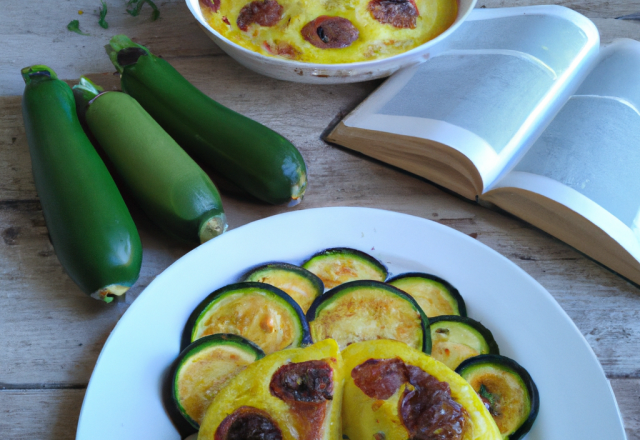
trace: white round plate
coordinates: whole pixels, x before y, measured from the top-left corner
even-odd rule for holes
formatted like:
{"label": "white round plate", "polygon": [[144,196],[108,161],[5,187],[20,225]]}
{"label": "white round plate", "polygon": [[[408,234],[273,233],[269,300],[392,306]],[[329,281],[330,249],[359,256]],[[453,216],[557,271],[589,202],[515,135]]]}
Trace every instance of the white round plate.
{"label": "white round plate", "polygon": [[299,264],[316,252],[329,247],[352,247],[366,252],[386,263],[392,275],[408,271],[428,272],[444,278],[457,287],[466,302],[469,316],[480,321],[491,330],[503,354],[514,359],[529,371],[540,391],[540,412],[527,440],[607,439],[621,440],[626,438],[620,414],[611,388],[596,357],[580,332],[550,294],[528,275],[504,257],[464,234],[429,220],[392,212],[363,208],[322,208],[291,212],[260,220],[231,231],[191,251],[158,276],[135,301],[120,320],[105,344],[88,385],[79,420],[76,440],[176,440],[180,438],[167,416],[161,400],[162,379],[168,367],[178,354],[183,327],[189,315],[202,299],[215,289],[236,281],[249,268],[265,262],[281,261]]}

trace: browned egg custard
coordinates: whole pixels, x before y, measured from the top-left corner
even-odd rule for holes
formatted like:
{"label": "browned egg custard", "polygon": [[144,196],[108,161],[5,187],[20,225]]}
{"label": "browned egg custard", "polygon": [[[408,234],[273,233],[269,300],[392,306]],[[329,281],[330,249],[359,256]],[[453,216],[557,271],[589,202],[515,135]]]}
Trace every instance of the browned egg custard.
{"label": "browned egg custard", "polygon": [[330,64],[365,61],[392,56],[416,47],[434,38],[451,26],[458,14],[458,0],[254,0],[199,0],[202,12],[209,25],[229,40],[253,51],[266,55],[299,61]]}

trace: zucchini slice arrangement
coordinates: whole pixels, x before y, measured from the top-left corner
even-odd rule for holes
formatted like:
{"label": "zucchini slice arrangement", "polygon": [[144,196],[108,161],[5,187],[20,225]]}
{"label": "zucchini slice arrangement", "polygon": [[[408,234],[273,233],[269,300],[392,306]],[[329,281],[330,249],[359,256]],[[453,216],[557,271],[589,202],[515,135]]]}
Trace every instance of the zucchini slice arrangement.
{"label": "zucchini slice arrangement", "polygon": [[[323,440],[345,438],[352,440],[406,440],[410,438],[454,438],[458,440],[517,440],[529,430],[538,410],[537,388],[524,368],[499,355],[499,348],[490,330],[466,315],[466,307],[460,293],[446,280],[424,273],[404,273],[385,283],[387,269],[376,259],[358,250],[336,247],[315,254],[304,263],[310,270],[288,263],[261,264],[243,275],[240,282],[223,287],[206,297],[189,317],[183,333],[183,350],[171,369],[170,399],[164,399],[177,427],[184,436],[201,426],[198,439],[227,440],[251,438]],[[337,286],[323,293],[321,278],[313,274],[347,274],[346,266],[362,279],[347,281],[354,273],[328,279]],[[234,338],[245,342],[243,355],[225,359],[219,352],[227,353]],[[441,314],[452,310],[459,314],[427,317],[417,297]],[[198,371],[211,382],[211,391],[197,384]],[[305,315],[300,307],[315,297]],[[344,376],[344,398],[336,402],[341,393]]]}

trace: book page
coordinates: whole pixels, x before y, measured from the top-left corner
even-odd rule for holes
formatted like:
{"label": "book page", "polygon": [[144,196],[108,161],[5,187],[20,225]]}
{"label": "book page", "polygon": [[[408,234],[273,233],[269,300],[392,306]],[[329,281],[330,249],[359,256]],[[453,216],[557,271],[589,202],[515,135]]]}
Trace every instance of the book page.
{"label": "book page", "polygon": [[640,116],[640,82],[637,77],[640,70],[640,43],[632,40],[620,40],[602,50],[599,61],[584,82],[518,164],[491,189],[518,188],[534,192],[563,205],[584,217],[617,241],[631,254],[640,259]]}
{"label": "book page", "polygon": [[470,159],[479,171],[485,187],[493,182],[503,168],[516,156],[518,151],[545,121],[562,92],[576,79],[597,51],[599,40],[594,25],[582,16],[565,8],[550,6],[474,10],[469,20],[450,36],[444,52],[421,65],[407,69],[395,75],[384,84],[364,103],[343,121],[345,126],[429,139],[452,147]]}

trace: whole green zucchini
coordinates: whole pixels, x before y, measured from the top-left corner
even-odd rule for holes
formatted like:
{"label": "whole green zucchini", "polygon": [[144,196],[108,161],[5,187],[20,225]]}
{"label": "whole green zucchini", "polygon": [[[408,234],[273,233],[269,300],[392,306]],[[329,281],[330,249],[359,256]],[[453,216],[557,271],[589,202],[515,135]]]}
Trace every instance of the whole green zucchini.
{"label": "whole green zucchini", "polygon": [[45,66],[36,65],[22,69],[22,74],[26,84],[22,105],[24,122],[30,151],[34,179],[53,246],[61,263],[74,282],[86,293],[94,298],[108,302],[112,301],[114,296],[121,295],[137,280],[141,265],[142,247],[138,233],[128,210],[116,186],[105,165],[84,132],[77,118],[72,89],[65,83],[57,79],[55,72]]}
{"label": "whole green zucchini", "polygon": [[224,232],[227,226],[220,196],[211,179],[132,97],[124,93],[115,91],[100,93],[101,89],[82,77],[80,84],[73,87],[77,103],[91,132],[99,143],[145,213],[166,232],[183,239],[204,242]]}
{"label": "whole green zucchini", "polygon": [[136,44],[122,34],[113,38],[107,48],[111,60],[120,73],[122,89],[136,99],[167,132],[191,155],[202,161],[216,173],[226,178],[259,199],[272,204],[288,203],[293,206],[301,201],[307,185],[306,166],[300,153],[291,142],[272,130],[215,102],[191,84],[166,61],[153,55],[143,46]]}

